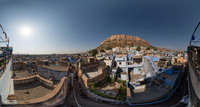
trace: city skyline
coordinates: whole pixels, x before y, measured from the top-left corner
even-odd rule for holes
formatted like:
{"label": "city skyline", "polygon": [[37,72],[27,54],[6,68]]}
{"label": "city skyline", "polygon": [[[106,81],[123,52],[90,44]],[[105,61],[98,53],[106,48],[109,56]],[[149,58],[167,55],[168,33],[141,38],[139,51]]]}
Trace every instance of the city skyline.
{"label": "city skyline", "polygon": [[[164,2],[158,0],[144,1],[146,0],[134,1],[118,1],[114,0],[108,1],[102,0],[104,1],[67,1],[63,0],[57,1],[50,0],[46,1],[37,0],[31,1],[20,0],[16,1],[12,0],[4,0],[0,2],[0,22],[10,38],[10,46],[13,46],[14,53],[27,54],[32,54],[73,53],[84,52],[95,48],[99,46],[101,42],[112,35],[118,34],[122,34],[138,36],[145,40],[150,42],[154,46],[162,47],[175,50],[186,50],[186,48],[189,43],[193,30],[199,22],[200,16],[200,12],[199,1],[175,1],[169,0]],[[0,36],[3,36],[2,32]]]}

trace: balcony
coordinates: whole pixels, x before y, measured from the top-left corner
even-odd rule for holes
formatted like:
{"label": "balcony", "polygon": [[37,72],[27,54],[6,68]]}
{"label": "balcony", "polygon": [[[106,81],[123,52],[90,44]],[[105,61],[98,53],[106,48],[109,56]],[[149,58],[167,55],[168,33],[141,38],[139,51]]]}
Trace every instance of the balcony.
{"label": "balcony", "polygon": [[0,54],[0,79],[4,73],[8,63],[9,63],[9,62],[11,58],[12,52],[12,48],[9,48],[9,49],[6,47],[1,47],[0,50],[2,54]]}

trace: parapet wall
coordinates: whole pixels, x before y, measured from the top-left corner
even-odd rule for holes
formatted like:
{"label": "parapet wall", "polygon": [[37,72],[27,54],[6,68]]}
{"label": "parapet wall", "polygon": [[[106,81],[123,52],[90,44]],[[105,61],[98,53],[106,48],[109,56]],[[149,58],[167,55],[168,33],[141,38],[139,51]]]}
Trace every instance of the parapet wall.
{"label": "parapet wall", "polygon": [[99,64],[99,62],[92,62],[94,63],[85,64],[81,64],[81,68],[79,69],[82,69],[83,72],[85,72],[89,69],[93,69],[97,67]]}
{"label": "parapet wall", "polygon": [[33,76],[27,77],[16,79],[12,79],[14,80],[14,84],[23,84],[31,82],[35,80],[36,76],[37,75]]}
{"label": "parapet wall", "polygon": [[69,66],[70,64],[70,62],[64,61],[58,61],[58,65],[63,66]]}
{"label": "parapet wall", "polygon": [[47,86],[52,87],[53,86],[53,82],[42,77],[38,75],[34,75],[34,76],[22,78],[16,79],[14,79],[14,84],[23,84],[35,81],[36,80],[37,80],[41,83]]}
{"label": "parapet wall", "polygon": [[0,75],[0,98],[1,96],[0,100],[1,99],[0,103],[4,102],[4,100],[5,102],[9,94],[10,88],[12,84],[11,83],[11,75],[12,71],[10,69],[12,65],[12,59],[10,59],[8,65],[7,63],[6,68],[2,75]]}
{"label": "parapet wall", "polygon": [[79,69],[79,73],[78,73],[80,78],[78,79],[80,79],[79,82],[83,81],[81,82],[84,83],[85,87],[89,88],[88,87],[88,85],[92,83],[99,82],[97,81],[102,81],[104,78],[105,80],[105,78],[107,75],[109,68],[108,70],[108,66],[105,67],[105,66],[98,68],[99,75],[95,76],[97,77],[89,78],[89,79],[83,74],[83,70],[81,69]]}
{"label": "parapet wall", "polygon": [[32,107],[41,106],[39,107],[43,106],[41,107],[54,106],[59,106],[63,104],[67,94],[68,90],[68,79],[67,77],[63,77],[59,83],[55,88],[55,89],[46,95],[42,97],[28,100],[19,101],[19,104],[17,105],[13,105],[11,106],[18,107],[25,106]]}
{"label": "parapet wall", "polygon": [[47,79],[50,79],[51,78],[56,81],[60,81],[63,77],[67,77],[68,73],[67,71],[60,71],[52,69],[50,69],[40,66],[38,66],[38,71],[39,75]]}
{"label": "parapet wall", "polygon": [[22,70],[20,69],[25,70],[26,68],[26,63],[22,62],[13,62],[12,67],[18,70]]}
{"label": "parapet wall", "polygon": [[91,78],[87,80],[88,84],[93,83],[100,81],[102,81],[104,78],[105,80],[105,78],[107,75],[109,69],[107,68],[109,67],[100,67],[98,70],[98,71],[100,74],[93,78]]}

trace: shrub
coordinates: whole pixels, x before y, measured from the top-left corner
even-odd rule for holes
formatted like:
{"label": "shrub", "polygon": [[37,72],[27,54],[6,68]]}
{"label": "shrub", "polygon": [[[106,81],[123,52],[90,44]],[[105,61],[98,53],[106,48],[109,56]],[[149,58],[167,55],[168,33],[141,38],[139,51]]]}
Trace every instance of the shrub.
{"label": "shrub", "polygon": [[115,81],[113,77],[111,77],[111,83],[114,83]]}
{"label": "shrub", "polygon": [[93,84],[92,84],[90,89],[91,91],[92,92],[97,95],[103,97],[111,99],[113,99],[115,98],[110,95],[107,95],[103,94],[97,90]]}
{"label": "shrub", "polygon": [[93,83],[91,86],[91,90],[95,90],[95,87]]}
{"label": "shrub", "polygon": [[105,49],[107,50],[112,50],[112,47],[110,46]]}
{"label": "shrub", "polygon": [[111,79],[108,77],[107,76],[104,80],[100,81],[95,84],[96,87],[101,87],[106,84],[109,83],[110,83]]}
{"label": "shrub", "polygon": [[154,51],[157,51],[157,48],[152,46],[151,49],[152,47]]}
{"label": "shrub", "polygon": [[1,62],[1,66],[4,65],[4,62]]}
{"label": "shrub", "polygon": [[13,68],[13,71],[17,71],[17,69],[15,68]]}
{"label": "shrub", "polygon": [[122,85],[121,86],[119,90],[119,93],[122,94],[126,92],[126,86]]}
{"label": "shrub", "polygon": [[138,51],[140,51],[141,47],[139,46],[135,49]]}
{"label": "shrub", "polygon": [[148,46],[146,50],[150,50],[150,46],[149,48]]}
{"label": "shrub", "polygon": [[116,99],[125,101],[126,99],[126,81],[122,81],[122,85],[121,85],[119,90],[119,94],[116,98]]}
{"label": "shrub", "polygon": [[99,52],[105,52],[103,49]]}
{"label": "shrub", "polygon": [[122,82],[122,86],[123,84],[126,88],[126,81],[124,79]]}
{"label": "shrub", "polygon": [[96,56],[97,52],[97,50],[95,49],[91,50],[88,52],[92,54],[92,56]]}

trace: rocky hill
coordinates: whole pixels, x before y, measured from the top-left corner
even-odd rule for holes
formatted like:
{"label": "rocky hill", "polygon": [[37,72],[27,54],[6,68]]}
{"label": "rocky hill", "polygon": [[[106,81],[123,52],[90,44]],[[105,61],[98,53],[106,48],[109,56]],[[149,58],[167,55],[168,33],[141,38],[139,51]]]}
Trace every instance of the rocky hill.
{"label": "rocky hill", "polygon": [[141,46],[150,47],[151,45],[149,42],[139,37],[130,35],[121,34],[121,35],[119,34],[117,35],[113,35],[102,42],[100,46],[96,48],[98,49],[96,50],[100,50],[110,48],[118,47],[131,46]]}

